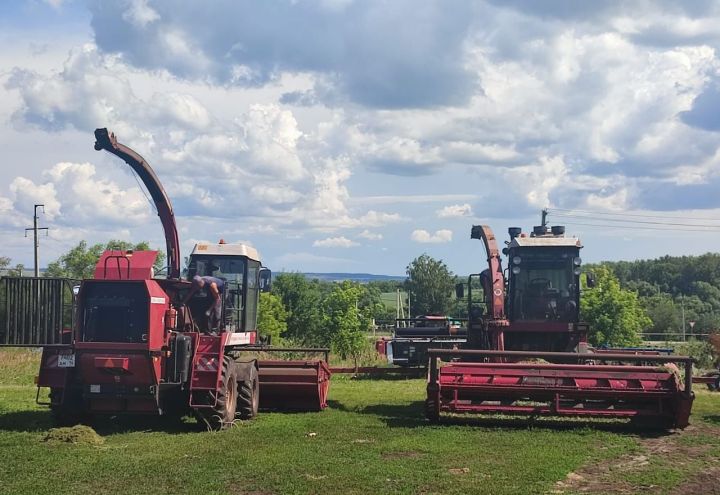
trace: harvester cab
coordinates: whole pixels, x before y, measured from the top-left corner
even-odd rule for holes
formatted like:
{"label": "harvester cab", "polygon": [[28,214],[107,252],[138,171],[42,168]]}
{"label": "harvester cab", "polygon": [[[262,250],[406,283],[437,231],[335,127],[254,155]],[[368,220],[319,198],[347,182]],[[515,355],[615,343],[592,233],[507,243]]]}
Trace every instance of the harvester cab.
{"label": "harvester cab", "polygon": [[[509,228],[510,238],[504,251],[507,256],[509,266],[507,270],[507,315],[510,323],[509,328],[516,330],[505,332],[504,349],[513,350],[575,351],[587,343],[587,326],[579,322],[581,260],[580,255],[581,244],[578,238],[564,236],[564,227],[554,227],[550,229],[541,226],[535,228],[529,236],[521,234],[519,228]],[[542,328],[543,332],[533,331],[534,328]]]}
{"label": "harvester cab", "polygon": [[[527,236],[518,228],[509,228],[510,238],[502,252],[508,259],[508,268],[504,270],[496,237],[488,226],[472,226],[471,238],[483,241],[489,266],[481,272],[470,276],[467,291],[469,316],[467,345],[461,350],[430,349],[426,412],[429,420],[438,421],[442,412],[458,412],[622,418],[669,427],[687,427],[693,396],[691,389],[692,359],[688,357],[628,352],[608,352],[592,349],[588,344],[589,326],[580,321],[581,242],[577,238],[565,236],[564,227],[546,227],[544,223]],[[481,287],[482,297],[474,296]],[[678,367],[684,368],[684,380]]]}
{"label": "harvester cab", "polygon": [[187,304],[200,331],[205,332],[216,330],[237,333],[256,332],[256,327],[259,293],[270,290],[271,272],[268,268],[262,266],[257,249],[244,244],[229,244],[222,241],[216,244],[200,243],[195,245],[189,259],[187,277],[190,282],[195,277],[210,277],[221,280],[224,287],[220,299],[222,310],[222,316],[218,322],[212,322],[206,313],[212,302],[212,296],[209,288],[205,287],[191,294]]}

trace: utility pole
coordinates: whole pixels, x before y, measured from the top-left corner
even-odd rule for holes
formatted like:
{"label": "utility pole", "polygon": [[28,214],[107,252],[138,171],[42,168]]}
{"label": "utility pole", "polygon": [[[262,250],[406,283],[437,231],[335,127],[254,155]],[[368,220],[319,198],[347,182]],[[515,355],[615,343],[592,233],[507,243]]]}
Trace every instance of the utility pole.
{"label": "utility pole", "polygon": [[681,300],[682,320],[682,328],[683,342],[687,341],[686,340],[686,329],[685,320],[684,299],[684,295],[681,295]]}
{"label": "utility pole", "polygon": [[44,227],[38,227],[38,208],[42,208],[42,212],[44,213],[44,204],[35,204],[34,207],[33,227],[24,229],[26,238],[28,231],[32,230],[34,238],[34,276],[39,278],[39,262],[38,255],[39,247],[38,230],[44,230],[47,236],[48,228]]}

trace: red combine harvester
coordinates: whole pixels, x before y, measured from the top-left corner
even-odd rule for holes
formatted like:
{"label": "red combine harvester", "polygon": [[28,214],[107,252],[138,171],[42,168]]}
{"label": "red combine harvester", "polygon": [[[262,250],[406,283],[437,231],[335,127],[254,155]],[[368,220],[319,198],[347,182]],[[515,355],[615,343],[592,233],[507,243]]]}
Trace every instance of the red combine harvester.
{"label": "red combine harvester", "polygon": [[[494,234],[488,226],[473,226],[470,238],[482,240],[488,256],[488,269],[469,277],[467,294],[469,307],[468,342],[462,350],[431,349],[427,390],[426,415],[432,421],[438,421],[441,413],[488,413],[585,417],[630,418],[641,424],[651,424],[665,428],[682,428],[687,426],[694,396],[692,392],[692,359],[688,357],[626,352],[595,352],[587,343],[588,325],[579,321],[581,259],[578,254],[582,246],[578,238],[564,237],[564,227],[547,227],[543,225],[535,228],[529,237],[518,228],[509,229],[510,238],[503,252],[508,258],[507,281],[502,268],[500,254]],[[473,300],[473,289],[482,288],[484,296]],[[464,286],[457,286],[458,296],[464,297]],[[681,378],[677,365],[684,366],[684,382]]]}
{"label": "red combine harvester", "polygon": [[[143,181],[153,199],[165,233],[168,262],[167,278],[154,278],[155,251],[106,251],[97,264],[93,279],[84,280],[77,286],[63,279],[3,278],[5,293],[5,325],[0,331],[0,345],[44,347],[38,381],[38,399],[42,387],[51,389],[49,406],[59,422],[74,422],[93,415],[139,414],[181,416],[191,412],[211,429],[223,429],[238,419],[251,419],[260,408],[319,410],[325,408],[330,376],[326,360],[290,361],[259,361],[248,352],[281,350],[258,345],[256,326],[259,292],[270,289],[271,272],[263,267],[256,249],[242,244],[197,244],[189,257],[188,279],[181,279],[179,242],[172,206],[156,175],[141,156],[118,142],[106,129],[95,130],[96,150],[106,150],[127,162]],[[213,295],[208,287],[199,288],[190,281],[196,276],[210,276],[223,281],[222,293]],[[221,300],[219,314],[211,311],[216,296]],[[320,351],[324,349],[301,349],[301,351]]]}

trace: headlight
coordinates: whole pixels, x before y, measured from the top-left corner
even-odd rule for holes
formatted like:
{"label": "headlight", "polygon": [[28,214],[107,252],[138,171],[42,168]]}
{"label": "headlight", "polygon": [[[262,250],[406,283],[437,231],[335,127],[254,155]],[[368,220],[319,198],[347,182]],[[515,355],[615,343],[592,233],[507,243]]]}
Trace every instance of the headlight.
{"label": "headlight", "polygon": [[579,257],[575,257],[573,261],[574,265],[576,266],[580,266],[582,262],[581,258]]}
{"label": "headlight", "polygon": [[578,276],[581,274],[581,269],[578,267],[577,266],[574,270],[574,274]]}
{"label": "headlight", "polygon": [[519,266],[514,266],[512,269],[512,273],[516,275],[520,273],[521,269]]}
{"label": "headlight", "polygon": [[513,264],[515,265],[519,265],[521,262],[522,261],[520,256],[514,256],[512,259]]}

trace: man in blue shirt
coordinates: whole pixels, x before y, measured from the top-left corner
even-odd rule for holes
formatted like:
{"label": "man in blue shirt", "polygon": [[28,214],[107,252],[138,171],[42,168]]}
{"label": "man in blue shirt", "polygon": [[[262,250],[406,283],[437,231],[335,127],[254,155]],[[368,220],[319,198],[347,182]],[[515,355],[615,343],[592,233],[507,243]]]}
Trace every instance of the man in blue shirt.
{"label": "man in blue shirt", "polygon": [[222,321],[222,297],[225,287],[225,281],[219,278],[210,276],[201,276],[195,275],[192,280],[192,288],[185,300],[189,300],[192,295],[203,288],[207,288],[212,301],[205,313],[208,323],[208,330],[217,330]]}

